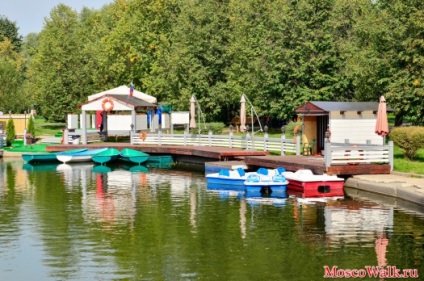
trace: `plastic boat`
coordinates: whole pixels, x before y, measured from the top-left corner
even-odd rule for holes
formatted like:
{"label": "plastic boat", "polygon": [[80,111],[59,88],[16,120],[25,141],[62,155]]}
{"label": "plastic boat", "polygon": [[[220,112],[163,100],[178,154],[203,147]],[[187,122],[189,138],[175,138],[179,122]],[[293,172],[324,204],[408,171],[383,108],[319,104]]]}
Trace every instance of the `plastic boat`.
{"label": "plastic boat", "polygon": [[140,164],[145,162],[148,160],[149,156],[150,155],[137,150],[126,148],[120,152],[120,160],[122,160],[128,162],[136,163],[140,165]]}
{"label": "plastic boat", "polygon": [[241,168],[234,169],[236,170],[223,169],[216,173],[206,174],[207,187],[212,188],[218,189],[221,185],[222,188],[229,187],[233,189],[244,189],[244,182],[247,178],[247,176],[252,173],[247,173]]}
{"label": "plastic boat", "polygon": [[301,169],[295,172],[283,172],[283,176],[289,181],[288,188],[289,192],[291,190],[301,193],[302,197],[311,197],[344,196],[343,185],[344,187],[344,179],[333,175],[329,175],[325,174],[321,175],[317,175],[313,174],[311,170],[307,169]]}
{"label": "plastic boat", "polygon": [[217,189],[221,186],[224,190],[226,188],[235,189],[240,189],[244,190],[246,187],[246,181],[250,176],[252,181],[260,174],[258,173],[263,173],[275,175],[282,175],[280,174],[286,170],[281,167],[274,169],[260,168],[255,172],[245,172],[243,168],[238,168],[233,170],[225,169],[220,170],[220,172],[216,173],[211,173],[206,175],[206,179],[208,187]]}
{"label": "plastic boat", "polygon": [[101,164],[104,164],[110,162],[115,161],[119,159],[120,154],[119,150],[118,150],[114,148],[109,148],[105,150],[92,156],[92,158],[93,162]]}
{"label": "plastic boat", "polygon": [[244,183],[247,193],[254,193],[258,192],[263,193],[277,193],[275,192],[284,193],[285,196],[288,183],[289,183],[283,175],[282,168],[278,170],[272,170],[264,168],[260,168],[255,174],[249,174]]}
{"label": "plastic boat", "polygon": [[22,154],[22,157],[25,162],[30,163],[39,163],[54,162],[58,162],[57,155],[62,154],[71,154],[79,152],[82,152],[88,150],[85,148],[81,148],[83,149],[77,149],[64,151],[53,153],[26,153]]}
{"label": "plastic boat", "polygon": [[80,152],[72,153],[61,154],[57,154],[56,156],[59,161],[63,163],[79,162],[83,162],[92,161],[92,157],[97,154],[101,152],[105,151],[109,148],[99,148],[101,149],[88,150]]}

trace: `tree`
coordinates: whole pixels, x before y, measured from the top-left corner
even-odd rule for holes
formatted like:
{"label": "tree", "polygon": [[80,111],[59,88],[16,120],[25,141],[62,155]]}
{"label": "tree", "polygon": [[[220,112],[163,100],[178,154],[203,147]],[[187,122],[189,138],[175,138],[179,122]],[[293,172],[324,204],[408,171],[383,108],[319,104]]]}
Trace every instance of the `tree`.
{"label": "tree", "polygon": [[31,115],[30,114],[28,121],[27,127],[27,131],[32,137],[33,139],[35,136],[35,129],[34,122],[33,118],[35,118]]}
{"label": "tree", "polygon": [[23,71],[23,63],[24,59],[22,55],[16,51],[12,43],[6,38],[2,41],[0,41],[0,108],[9,111],[20,112],[24,108],[25,100],[21,90],[24,78]]}
{"label": "tree", "polygon": [[50,121],[55,121],[64,122],[67,113],[75,111],[79,105],[85,102],[88,94],[85,86],[91,82],[91,76],[84,71],[88,59],[85,55],[84,50],[84,44],[81,43],[81,37],[79,33],[79,25],[77,13],[67,6],[60,4],[51,11],[50,18],[46,21],[46,25],[39,35],[38,49],[36,54],[31,62],[30,69],[32,83],[35,87],[35,98],[40,109],[44,117]]}
{"label": "tree", "polygon": [[7,146],[11,146],[12,143],[15,139],[16,134],[15,130],[15,126],[14,123],[13,118],[9,118],[9,119],[6,126],[6,140]]}
{"label": "tree", "polygon": [[19,52],[21,45],[22,41],[22,37],[18,33],[18,28],[15,22],[10,21],[9,19],[3,16],[0,16],[0,42],[4,40],[4,38],[7,38],[16,48]]}

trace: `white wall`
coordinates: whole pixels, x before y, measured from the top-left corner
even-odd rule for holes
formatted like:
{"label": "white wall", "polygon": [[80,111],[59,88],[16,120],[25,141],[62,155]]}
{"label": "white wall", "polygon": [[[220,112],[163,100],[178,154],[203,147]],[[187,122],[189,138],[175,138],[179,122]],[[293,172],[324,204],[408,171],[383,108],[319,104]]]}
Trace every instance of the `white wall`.
{"label": "white wall", "polygon": [[132,116],[130,115],[107,115],[107,129],[110,130],[115,130],[130,131],[131,129],[132,120]]}
{"label": "white wall", "polygon": [[[91,115],[87,113],[86,114],[86,128],[92,128],[91,125]],[[82,119],[82,114],[80,114],[79,117],[79,127],[77,128],[83,128]]]}
{"label": "white wall", "polygon": [[331,142],[344,143],[346,138],[351,143],[366,144],[367,140],[371,140],[371,144],[376,144],[383,145],[383,137],[379,136],[374,132],[375,128],[377,115],[370,111],[365,111],[358,115],[356,111],[354,112],[345,112],[344,114],[340,114],[340,112],[331,112],[329,121],[330,125],[331,137]]}
{"label": "white wall", "polygon": [[79,119],[77,114],[68,114],[67,123],[67,128],[70,129],[74,129],[79,128]]}
{"label": "white wall", "polygon": [[171,120],[172,124],[179,124],[177,125],[189,124],[189,112],[172,112],[171,115]]}

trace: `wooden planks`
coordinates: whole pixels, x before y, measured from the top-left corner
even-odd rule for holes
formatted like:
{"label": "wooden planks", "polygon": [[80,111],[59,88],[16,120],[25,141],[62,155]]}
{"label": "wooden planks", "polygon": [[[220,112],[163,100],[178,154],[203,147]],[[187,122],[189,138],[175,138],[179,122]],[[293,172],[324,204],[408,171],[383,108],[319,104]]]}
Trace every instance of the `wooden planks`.
{"label": "wooden planks", "polygon": [[390,165],[386,164],[370,164],[360,163],[357,165],[340,164],[325,168],[324,158],[319,156],[272,156],[263,151],[245,150],[237,148],[214,147],[206,146],[173,146],[165,145],[161,146],[155,145],[132,145],[128,143],[96,143],[87,145],[53,145],[46,148],[47,151],[59,151],[78,148],[85,148],[93,149],[105,147],[115,148],[121,150],[124,148],[130,148],[142,151],[149,154],[166,154],[175,156],[181,159],[192,159],[188,162],[193,162],[202,163],[215,160],[222,161],[243,160],[245,164],[250,167],[260,167],[275,168],[281,166],[290,171],[296,171],[299,169],[309,169],[315,174],[321,174],[326,173],[334,175],[346,176],[364,174],[390,174]]}

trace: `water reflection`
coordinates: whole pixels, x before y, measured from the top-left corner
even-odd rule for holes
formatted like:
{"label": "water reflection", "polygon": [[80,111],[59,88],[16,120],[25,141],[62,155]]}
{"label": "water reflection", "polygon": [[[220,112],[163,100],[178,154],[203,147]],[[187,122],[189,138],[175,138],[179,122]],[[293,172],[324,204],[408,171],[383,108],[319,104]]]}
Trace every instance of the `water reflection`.
{"label": "water reflection", "polygon": [[[207,188],[203,173],[172,169],[168,170],[152,168],[147,169],[116,166],[98,167],[90,163],[65,165],[29,166],[16,161],[0,161],[0,276],[5,280],[33,279],[40,280],[194,280],[201,279],[222,280],[222,276],[232,280],[294,280],[321,280],[324,265],[337,265],[341,268],[354,268],[373,265],[423,269],[424,245],[423,213],[406,211],[390,203],[362,198],[345,198],[341,197],[310,199],[298,197],[256,194],[251,196],[240,191]],[[29,264],[26,272],[19,271],[23,264]]]}

